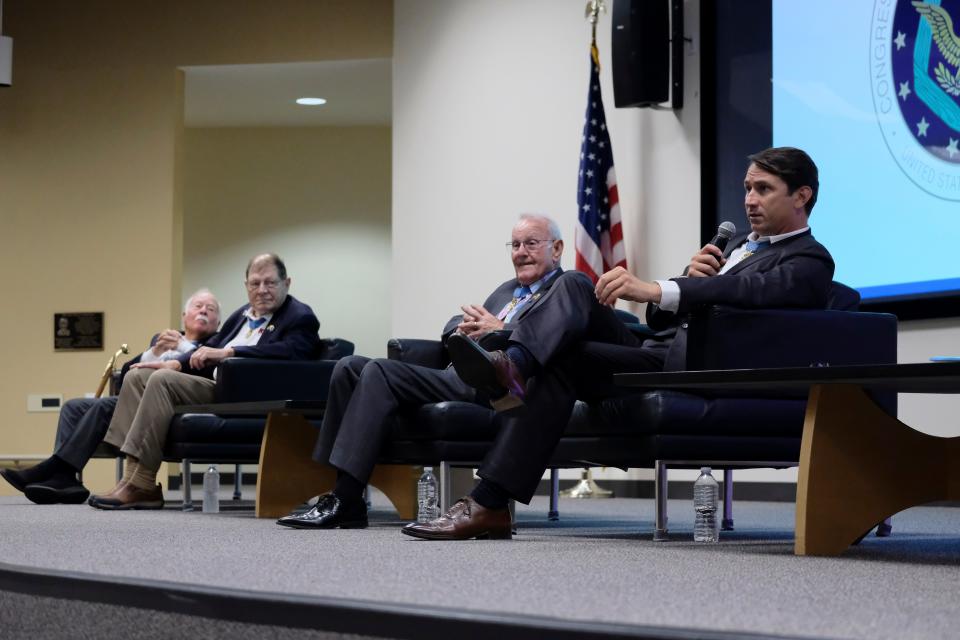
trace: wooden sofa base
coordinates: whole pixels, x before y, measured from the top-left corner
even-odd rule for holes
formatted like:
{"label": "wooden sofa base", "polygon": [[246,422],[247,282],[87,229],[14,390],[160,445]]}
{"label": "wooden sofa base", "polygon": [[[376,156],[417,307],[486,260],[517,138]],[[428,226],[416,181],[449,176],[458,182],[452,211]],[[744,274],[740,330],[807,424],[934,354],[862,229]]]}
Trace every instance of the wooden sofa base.
{"label": "wooden sofa base", "polygon": [[915,430],[881,410],[862,389],[854,385],[828,384],[812,386],[808,403],[802,443],[797,495],[795,554],[837,556],[879,521],[907,508],[932,501],[960,499],[960,482],[954,468],[960,456],[960,437],[945,438],[928,435]]}
{"label": "wooden sofa base", "polygon": [[[296,507],[312,497],[332,489],[336,480],[335,471],[312,460],[311,455],[317,439],[317,429],[300,413],[293,411],[275,411],[268,413],[260,450],[259,469],[256,492],[256,518],[277,518],[288,514]],[[395,507],[401,519],[410,520],[415,518],[417,505],[416,486],[420,473],[420,467],[408,465],[377,465],[368,483],[384,493]]]}

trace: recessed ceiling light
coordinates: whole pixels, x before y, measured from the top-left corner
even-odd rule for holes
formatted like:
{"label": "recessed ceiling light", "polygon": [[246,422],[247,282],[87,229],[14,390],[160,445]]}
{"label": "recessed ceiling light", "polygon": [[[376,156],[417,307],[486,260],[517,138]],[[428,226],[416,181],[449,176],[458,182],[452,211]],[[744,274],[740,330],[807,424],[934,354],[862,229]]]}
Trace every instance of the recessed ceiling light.
{"label": "recessed ceiling light", "polygon": [[313,97],[301,97],[296,100],[296,103],[302,105],[322,105],[326,103],[326,99]]}

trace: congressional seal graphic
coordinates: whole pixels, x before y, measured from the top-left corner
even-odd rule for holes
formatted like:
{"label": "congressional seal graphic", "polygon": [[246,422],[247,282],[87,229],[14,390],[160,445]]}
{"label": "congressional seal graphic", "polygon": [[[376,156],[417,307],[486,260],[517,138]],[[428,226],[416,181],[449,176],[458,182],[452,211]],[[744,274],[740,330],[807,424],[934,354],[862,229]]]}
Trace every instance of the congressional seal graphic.
{"label": "congressional seal graphic", "polygon": [[883,137],[894,159],[905,175],[924,191],[941,198],[960,201],[960,40],[955,25],[960,23],[960,0],[875,0],[872,20],[870,59],[873,100]]}

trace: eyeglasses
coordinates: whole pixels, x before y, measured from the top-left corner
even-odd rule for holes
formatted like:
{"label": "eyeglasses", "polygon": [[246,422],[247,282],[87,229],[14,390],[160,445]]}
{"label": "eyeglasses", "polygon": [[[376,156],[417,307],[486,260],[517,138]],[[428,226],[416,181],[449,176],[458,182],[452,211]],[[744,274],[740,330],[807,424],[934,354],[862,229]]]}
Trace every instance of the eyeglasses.
{"label": "eyeglasses", "polygon": [[553,239],[536,240],[538,239],[528,239],[521,242],[519,241],[515,241],[507,242],[505,246],[509,250],[513,252],[519,251],[520,247],[522,246],[527,249],[528,252],[534,252],[542,243],[552,243]]}
{"label": "eyeglasses", "polygon": [[250,291],[254,291],[259,290],[261,286],[262,286],[268,290],[276,290],[280,285],[282,281],[273,279],[271,280],[266,280],[262,281],[256,280],[250,280],[245,282],[246,288]]}

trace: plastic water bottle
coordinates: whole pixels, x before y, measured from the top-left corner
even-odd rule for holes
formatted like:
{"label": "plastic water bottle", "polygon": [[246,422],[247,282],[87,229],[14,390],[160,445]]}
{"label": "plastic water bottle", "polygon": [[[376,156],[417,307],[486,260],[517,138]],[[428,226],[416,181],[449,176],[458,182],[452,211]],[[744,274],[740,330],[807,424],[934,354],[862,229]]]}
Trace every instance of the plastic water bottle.
{"label": "plastic water bottle", "polygon": [[216,465],[211,464],[208,469],[204,474],[203,483],[203,490],[202,513],[219,513],[219,499],[220,477]]}
{"label": "plastic water bottle", "polygon": [[710,467],[701,467],[701,473],[694,485],[694,506],[695,512],[694,541],[699,542],[719,542],[719,522],[717,516],[719,485],[712,475]]}
{"label": "plastic water bottle", "polygon": [[418,497],[418,509],[417,522],[422,523],[430,521],[439,517],[438,498],[438,485],[437,480],[433,473],[432,467],[424,467],[424,470],[418,481],[417,489]]}

